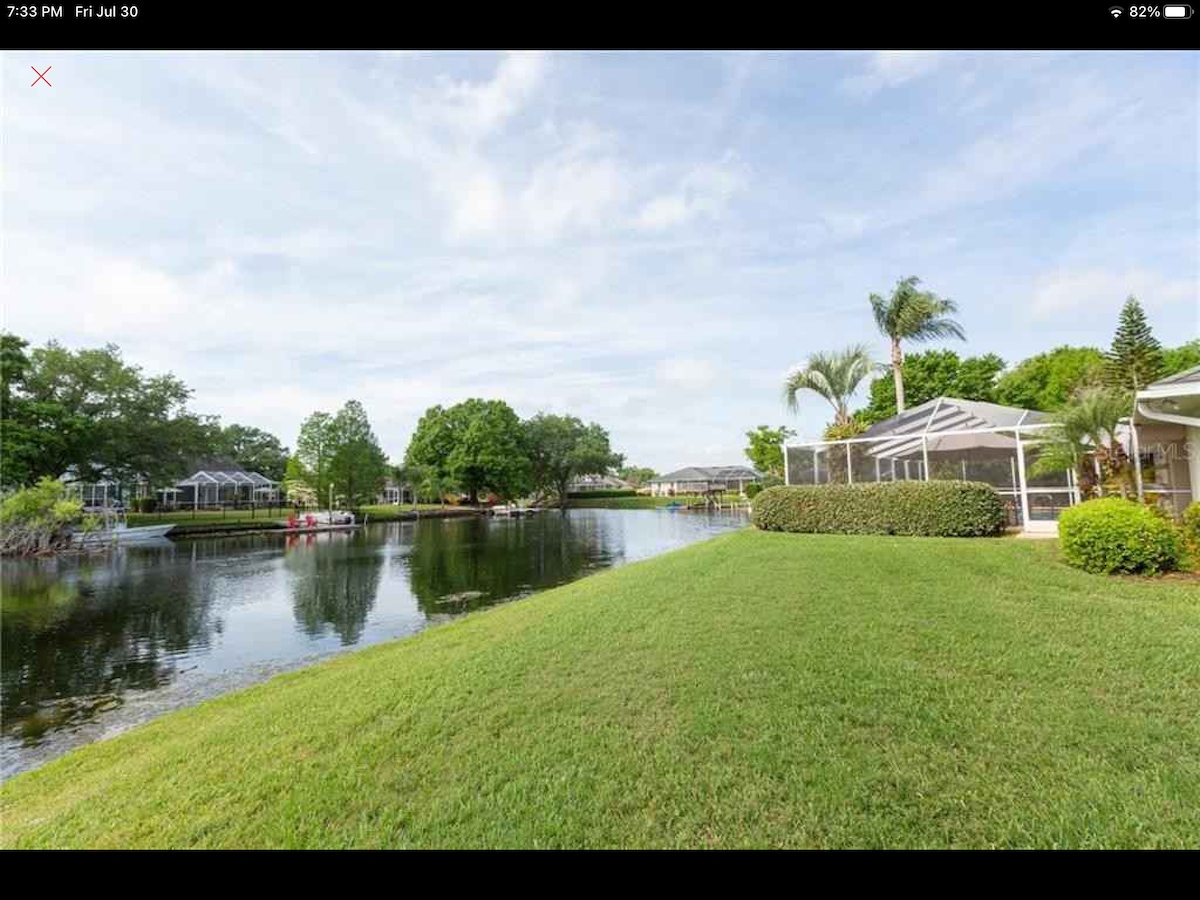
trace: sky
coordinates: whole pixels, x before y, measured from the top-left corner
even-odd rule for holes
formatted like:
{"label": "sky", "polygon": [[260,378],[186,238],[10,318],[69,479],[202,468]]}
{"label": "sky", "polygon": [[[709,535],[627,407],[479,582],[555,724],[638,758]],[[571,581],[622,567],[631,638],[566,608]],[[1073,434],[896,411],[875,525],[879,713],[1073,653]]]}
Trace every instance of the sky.
{"label": "sky", "polygon": [[[875,330],[867,298],[911,274],[958,303],[968,342],[945,344],[965,354],[997,353],[1011,363],[1064,343],[1107,346],[1126,295],[1139,296],[1162,343],[1172,346],[1200,335],[1200,67],[1196,53],[803,52],[799,53],[79,53],[15,51],[0,59],[2,326],[34,342],[83,347],[113,342],[148,372],[172,371],[194,389],[193,410],[269,430],[291,447],[306,415],[362,400],[386,452],[399,460],[424,409],[473,397],[506,399],[522,417],[546,410],[602,423],[629,463],[657,468],[743,463],[746,429],[784,424],[813,439],[831,417],[821,398],[805,396],[795,416],[781,402],[782,379],[810,354],[864,341],[882,361],[888,348]],[[48,64],[50,86],[29,84]]]}

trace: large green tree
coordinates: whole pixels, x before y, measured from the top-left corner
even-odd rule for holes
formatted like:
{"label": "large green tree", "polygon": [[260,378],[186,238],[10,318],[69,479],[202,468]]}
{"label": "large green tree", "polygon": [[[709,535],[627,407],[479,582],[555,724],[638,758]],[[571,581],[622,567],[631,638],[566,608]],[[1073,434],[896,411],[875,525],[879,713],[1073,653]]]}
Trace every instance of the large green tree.
{"label": "large green tree", "polygon": [[26,352],[28,342],[14,334],[0,333],[0,486],[9,487],[32,484],[36,479],[40,466],[40,459],[46,452],[42,442],[56,443],[59,437],[52,432],[43,433],[36,427],[34,411],[24,389],[31,362]]}
{"label": "large green tree", "polygon": [[578,417],[539,413],[524,423],[526,448],[529,455],[531,480],[533,489],[555,494],[562,508],[566,508],[569,483],[580,476],[603,474],[622,463],[623,457],[612,451],[608,432],[596,423],[585,424]]}
{"label": "large green tree", "polygon": [[455,445],[449,457],[448,473],[466,492],[471,503],[476,503],[481,492],[490,492],[503,499],[517,498],[528,492],[531,486],[531,467],[524,438],[524,431],[520,419],[507,403],[497,400],[470,399],[451,408],[449,412],[455,423]]}
{"label": "large green tree", "polygon": [[332,434],[332,453],[329,459],[328,477],[335,493],[343,497],[349,506],[356,506],[373,501],[388,472],[388,461],[372,429],[365,408],[358,400],[349,400],[333,418],[330,426]]}
{"label": "large green tree", "polygon": [[309,474],[308,481],[322,503],[328,499],[329,467],[336,448],[336,438],[334,430],[334,415],[319,411],[313,413],[302,423],[297,442],[297,456]]}
{"label": "large green tree", "polygon": [[782,445],[788,439],[795,436],[795,432],[785,426],[773,429],[763,424],[745,433],[748,443],[744,453],[758,472],[783,477],[783,456]]}
{"label": "large green tree", "polygon": [[825,399],[834,410],[833,425],[846,425],[853,419],[849,409],[849,403],[863,381],[875,368],[865,347],[861,345],[854,345],[837,352],[812,354],[804,366],[792,370],[785,380],[783,393],[786,406],[793,411],[798,411],[800,394],[804,391],[810,391]]}
{"label": "large green tree", "polygon": [[531,470],[522,423],[513,410],[503,401],[472,398],[449,408],[431,406],[421,418],[406,451],[405,461],[407,465],[431,466],[441,479],[449,479],[467,494],[471,503],[477,503],[480,492],[489,491],[503,498],[514,498],[528,491],[531,485]]}
{"label": "large green tree", "polygon": [[223,427],[216,437],[218,454],[231,460],[248,471],[256,471],[275,481],[282,481],[286,473],[289,451],[274,435],[257,428],[235,424]]}
{"label": "large green tree", "polygon": [[435,405],[427,409],[420,419],[408,445],[405,456],[405,465],[409,467],[424,467],[434,469],[439,476],[449,477],[449,457],[455,446],[456,436],[454,427],[462,421],[460,416],[451,416],[448,410],[440,405]]}
{"label": "large green tree", "polygon": [[171,374],[147,376],[139,367],[125,362],[116,345],[72,351],[53,341],[26,353],[26,341],[6,334],[0,348],[3,355],[3,421],[0,428],[5,434],[3,482],[8,485],[25,484],[44,476],[57,477],[71,470],[84,480],[125,480],[140,476],[158,484],[181,476],[187,459],[210,451],[214,422],[186,410],[190,389]]}
{"label": "large green tree", "polygon": [[1052,350],[1029,357],[1001,376],[995,387],[995,402],[1014,407],[1046,411],[1055,410],[1067,403],[1081,389],[1102,383],[1104,357],[1100,350],[1090,347],[1061,346]]}
{"label": "large green tree", "polygon": [[1175,374],[1200,365],[1200,339],[1195,339],[1175,348],[1164,350],[1163,355],[1162,377]]}
{"label": "large green tree", "polygon": [[937,339],[954,338],[965,340],[965,334],[961,325],[951,317],[957,310],[956,302],[932,292],[919,290],[920,279],[914,275],[899,281],[888,299],[873,293],[869,298],[877,328],[889,339],[891,346],[891,362],[897,411],[903,411],[906,407],[905,380],[903,376],[903,341],[924,342]]}
{"label": "large green tree", "polygon": [[1111,386],[1130,391],[1140,390],[1161,376],[1163,369],[1163,355],[1161,345],[1153,335],[1141,305],[1135,297],[1130,295],[1122,308],[1112,344],[1105,356],[1105,380]]}
{"label": "large green tree", "polygon": [[[994,354],[962,359],[952,350],[931,350],[907,355],[902,364],[903,379],[909,406],[916,406],[940,396],[948,396],[966,400],[993,401],[998,375],[1004,368],[1004,361]],[[888,375],[872,380],[869,389],[869,404],[855,415],[862,422],[870,424],[892,417],[898,412],[894,377]]]}

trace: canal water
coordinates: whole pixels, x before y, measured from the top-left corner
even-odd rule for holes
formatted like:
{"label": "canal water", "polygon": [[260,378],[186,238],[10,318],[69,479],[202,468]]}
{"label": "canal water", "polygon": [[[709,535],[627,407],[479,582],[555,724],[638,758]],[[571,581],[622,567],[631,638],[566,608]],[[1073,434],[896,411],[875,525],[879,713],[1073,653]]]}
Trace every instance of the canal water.
{"label": "canal water", "polygon": [[359,531],[297,536],[268,535],[190,540],[126,548],[101,557],[6,561],[0,569],[2,700],[0,711],[0,776],[7,777],[38,765],[84,743],[107,737],[173,709],[245,686],[343,650],[403,636],[482,607],[514,600],[610,567],[660,554],[748,524],[744,513],[600,510],[574,510],[519,519],[436,519],[373,525]]}

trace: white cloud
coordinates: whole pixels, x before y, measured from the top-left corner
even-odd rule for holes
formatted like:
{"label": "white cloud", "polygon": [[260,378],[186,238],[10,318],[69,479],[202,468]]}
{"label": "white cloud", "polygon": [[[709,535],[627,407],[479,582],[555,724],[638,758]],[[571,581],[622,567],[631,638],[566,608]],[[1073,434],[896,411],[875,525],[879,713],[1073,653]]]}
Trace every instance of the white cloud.
{"label": "white cloud", "polygon": [[[995,351],[1012,361],[1060,342],[1100,344],[1111,336],[1112,315],[1089,312],[1138,292],[1164,342],[1197,329],[1197,172],[1179,165],[1180,147],[1194,146],[1198,111],[1174,86],[1195,78],[1195,58],[1183,54],[873,55],[852,61],[868,92],[903,85],[904,110],[848,101],[842,88],[846,57],[822,54],[424,54],[407,56],[324,54],[62,54],[54,90],[6,92],[2,295],[6,325],[38,343],[54,336],[75,347],[114,341],[149,371],[173,371],[196,390],[194,409],[270,429],[290,444],[304,415],[357,397],[365,402],[388,453],[399,456],[422,409],[472,396],[504,397],[524,416],[544,407],[603,422],[631,461],[661,468],[739,460],[744,430],[765,422],[819,435],[827,416],[817,403],[790,417],[779,402],[779,373],[811,353],[875,337],[865,298],[913,272],[960,303],[972,353]],[[10,54],[0,64],[12,85],[25,61]]]}
{"label": "white cloud", "polygon": [[948,57],[944,51],[926,50],[881,50],[870,53],[865,59],[865,71],[843,81],[843,90],[861,96],[868,96],[886,88],[895,87],[923,77],[933,72],[947,61]]}
{"label": "white cloud", "polygon": [[718,218],[735,195],[746,187],[747,179],[735,154],[730,152],[717,164],[708,163],[695,166],[682,177],[676,191],[652,198],[640,210],[637,220],[638,227],[651,231],[660,231],[700,218]]}
{"label": "white cloud", "polygon": [[1067,313],[1110,313],[1118,309],[1128,295],[1133,294],[1148,308],[1167,306],[1176,303],[1190,303],[1195,315],[1200,315],[1200,284],[1194,279],[1176,279],[1165,277],[1161,273],[1142,269],[1115,271],[1103,268],[1062,269],[1040,275],[1034,282],[1031,301],[1031,312],[1036,319],[1044,320]]}
{"label": "white cloud", "polygon": [[546,55],[540,52],[515,52],[507,55],[498,67],[492,79],[482,83],[455,81],[446,83],[444,95],[450,113],[456,123],[471,135],[482,137],[496,131],[528,102],[540,86],[548,69]]}
{"label": "white cloud", "polygon": [[691,357],[673,357],[659,362],[655,371],[658,380],[668,386],[689,391],[700,391],[710,386],[715,380],[715,369],[708,360]]}

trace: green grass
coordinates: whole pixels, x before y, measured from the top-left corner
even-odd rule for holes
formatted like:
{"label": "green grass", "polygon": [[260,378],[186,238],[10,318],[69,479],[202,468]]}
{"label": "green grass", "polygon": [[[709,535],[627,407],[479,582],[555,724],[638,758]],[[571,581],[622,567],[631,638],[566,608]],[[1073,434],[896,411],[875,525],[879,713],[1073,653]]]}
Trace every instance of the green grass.
{"label": "green grass", "polygon": [[1110,579],[1077,572],[1060,563],[1055,542],[790,535],[744,530],[315,666],[163,718],[113,740],[84,748],[0,788],[0,832],[5,846],[567,847],[1200,846],[1200,589],[1189,579]]}
{"label": "green grass", "polygon": [[171,523],[181,525],[212,525],[245,523],[280,522],[285,521],[290,511],[290,507],[271,507],[252,510],[178,510],[169,512],[139,513],[131,512],[127,514],[127,522],[130,527],[135,527],[166,524]]}
{"label": "green grass", "polygon": [[361,514],[368,514],[370,522],[379,522],[396,520],[407,518],[415,510],[425,512],[436,510],[440,512],[444,510],[454,510],[456,507],[438,504],[420,503],[415,508],[412,504],[392,505],[375,505],[360,507],[357,511]]}
{"label": "green grass", "polygon": [[[673,503],[679,503],[687,505],[705,502],[705,497],[698,495],[687,496],[642,496],[618,498],[586,499],[571,499],[568,505],[572,508],[635,509],[653,509],[665,507]],[[723,503],[728,504],[738,500],[737,494],[726,494],[721,497]]]}
{"label": "green grass", "polygon": [[[180,510],[169,512],[145,513],[129,513],[126,518],[130,527],[157,525],[171,523],[184,527],[191,526],[215,526],[249,524],[260,524],[266,522],[284,523],[292,512],[292,508],[285,506],[254,510],[228,510],[223,512],[218,510]],[[361,511],[368,512],[373,520],[380,521],[399,517],[398,513],[411,512],[414,508],[410,503],[402,506],[384,505],[362,507]],[[440,508],[438,504],[424,504],[418,504],[416,509],[426,511]]]}

